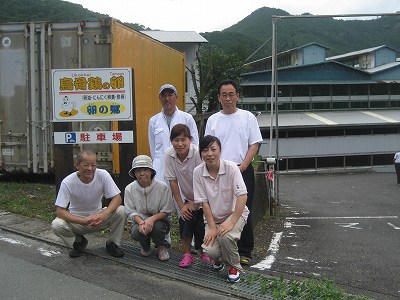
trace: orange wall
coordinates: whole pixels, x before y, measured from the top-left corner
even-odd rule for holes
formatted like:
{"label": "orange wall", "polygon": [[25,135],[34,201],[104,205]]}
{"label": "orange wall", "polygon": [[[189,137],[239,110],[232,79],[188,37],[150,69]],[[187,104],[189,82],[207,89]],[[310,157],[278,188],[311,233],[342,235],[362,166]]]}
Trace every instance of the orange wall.
{"label": "orange wall", "polygon": [[112,42],[111,59],[112,63],[111,67],[132,67],[134,70],[134,92],[136,115],[134,116],[136,124],[136,132],[133,134],[137,136],[137,154],[145,154],[150,155],[148,141],[148,122],[151,116],[161,111],[161,106],[158,96],[159,89],[163,84],[168,83],[172,84],[177,88],[178,94],[177,106],[183,110],[184,108],[185,83],[185,55],[153,39],[122,24],[113,19],[112,30]]}

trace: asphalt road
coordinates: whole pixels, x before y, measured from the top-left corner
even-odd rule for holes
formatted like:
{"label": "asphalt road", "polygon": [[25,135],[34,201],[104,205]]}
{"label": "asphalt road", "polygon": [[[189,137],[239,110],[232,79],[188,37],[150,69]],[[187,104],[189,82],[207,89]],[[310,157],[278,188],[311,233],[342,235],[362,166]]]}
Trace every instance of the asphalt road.
{"label": "asphalt road", "polygon": [[353,174],[306,175],[285,175],[280,177],[280,199],[281,211],[286,217],[282,232],[276,232],[265,260],[252,267],[266,270],[268,273],[310,277],[316,276],[333,280],[341,287],[351,293],[371,296],[377,299],[400,299],[400,186],[396,186],[395,173],[355,173]]}
{"label": "asphalt road", "polygon": [[212,290],[207,290],[200,287],[142,270],[137,270],[101,257],[87,254],[77,259],[70,259],[68,255],[68,249],[5,231],[0,230],[0,260],[2,265],[0,269],[0,299],[55,299],[59,300],[68,299],[150,299],[154,300],[177,299],[235,299],[231,296],[225,296]]}

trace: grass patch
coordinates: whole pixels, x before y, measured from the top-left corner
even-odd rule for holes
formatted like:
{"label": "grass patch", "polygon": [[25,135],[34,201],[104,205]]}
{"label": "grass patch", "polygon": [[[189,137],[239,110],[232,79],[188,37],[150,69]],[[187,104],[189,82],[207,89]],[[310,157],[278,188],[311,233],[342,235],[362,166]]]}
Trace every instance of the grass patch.
{"label": "grass patch", "polygon": [[267,277],[261,274],[252,274],[252,275],[244,277],[244,282],[248,285],[252,287],[256,284],[259,288],[259,292],[264,295],[271,295],[275,300],[298,299],[304,300],[308,299],[347,300],[368,300],[369,298],[365,296],[350,295],[345,293],[343,289],[336,287],[333,281],[326,279],[313,278],[300,281],[293,280],[289,281],[282,277],[278,278]]}
{"label": "grass patch", "polygon": [[0,209],[2,209],[13,213],[20,214],[25,216],[37,218],[44,221],[51,222],[55,217],[55,205],[56,193],[55,186],[50,184],[29,183],[0,182]]}

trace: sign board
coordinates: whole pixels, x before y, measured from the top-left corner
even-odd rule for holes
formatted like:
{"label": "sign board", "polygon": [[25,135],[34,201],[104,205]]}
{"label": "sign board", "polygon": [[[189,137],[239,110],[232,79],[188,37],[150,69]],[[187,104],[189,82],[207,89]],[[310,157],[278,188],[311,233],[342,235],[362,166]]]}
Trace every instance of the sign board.
{"label": "sign board", "polygon": [[119,143],[133,143],[133,131],[88,131],[86,132],[54,132],[54,144],[98,144]]}
{"label": "sign board", "polygon": [[52,69],[53,116],[53,122],[93,121],[105,121],[110,120],[122,121],[133,120],[132,111],[132,74],[133,70],[130,68],[101,68],[97,69]]}

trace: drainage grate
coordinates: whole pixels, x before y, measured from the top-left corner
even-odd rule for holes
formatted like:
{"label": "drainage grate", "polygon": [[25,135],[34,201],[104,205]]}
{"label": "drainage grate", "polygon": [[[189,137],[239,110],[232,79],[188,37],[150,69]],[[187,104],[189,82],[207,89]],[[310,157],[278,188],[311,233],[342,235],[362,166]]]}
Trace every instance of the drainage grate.
{"label": "drainage grate", "polygon": [[[248,299],[275,299],[269,294],[262,294],[259,284],[257,283],[250,285],[246,283],[246,277],[255,273],[246,271],[246,274],[241,274],[241,281],[234,284],[227,282],[226,278],[227,274],[225,270],[222,272],[216,272],[212,270],[212,265],[196,258],[194,263],[188,268],[180,268],[178,265],[181,257],[170,251],[170,261],[160,262],[158,258],[158,253],[155,249],[150,257],[142,257],[140,254],[140,247],[136,244],[129,244],[123,243],[121,246],[125,253],[124,257],[119,259],[113,258],[117,261],[124,264],[172,278],[217,291],[225,294],[229,294]],[[105,252],[103,248],[99,248],[98,250],[93,252],[104,257],[111,258]]]}

